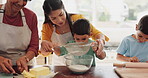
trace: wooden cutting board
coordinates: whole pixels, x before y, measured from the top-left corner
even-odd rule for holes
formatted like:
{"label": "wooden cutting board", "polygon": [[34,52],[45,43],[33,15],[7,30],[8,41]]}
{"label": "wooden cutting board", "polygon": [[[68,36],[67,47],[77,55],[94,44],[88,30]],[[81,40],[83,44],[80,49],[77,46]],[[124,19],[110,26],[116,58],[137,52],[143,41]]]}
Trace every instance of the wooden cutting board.
{"label": "wooden cutting board", "polygon": [[118,76],[120,76],[122,78],[148,78],[148,68],[116,68],[114,69]]}

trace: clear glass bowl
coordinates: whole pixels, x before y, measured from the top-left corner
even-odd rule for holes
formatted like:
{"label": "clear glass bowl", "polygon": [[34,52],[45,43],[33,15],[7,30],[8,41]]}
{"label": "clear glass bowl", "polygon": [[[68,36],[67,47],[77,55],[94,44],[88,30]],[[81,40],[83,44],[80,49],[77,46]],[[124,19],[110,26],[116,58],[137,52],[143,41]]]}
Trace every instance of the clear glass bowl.
{"label": "clear glass bowl", "polygon": [[89,55],[85,55],[77,56],[72,54],[68,54],[64,56],[66,60],[65,62],[67,67],[74,73],[78,74],[82,74],[88,71],[92,65],[93,60],[93,56]]}

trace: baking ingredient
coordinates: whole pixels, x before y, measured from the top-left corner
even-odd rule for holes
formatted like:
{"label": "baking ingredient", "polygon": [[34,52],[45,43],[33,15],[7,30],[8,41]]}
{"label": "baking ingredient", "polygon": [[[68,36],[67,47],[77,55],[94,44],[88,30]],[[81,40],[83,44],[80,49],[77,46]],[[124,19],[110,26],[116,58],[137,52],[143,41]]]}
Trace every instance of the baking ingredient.
{"label": "baking ingredient", "polygon": [[39,67],[35,68],[30,69],[30,71],[28,72],[24,70],[22,74],[23,74],[25,78],[39,78],[37,77],[42,76],[49,75],[51,73],[50,69],[47,67]]}
{"label": "baking ingredient", "polygon": [[24,77],[25,78],[36,78],[35,75],[34,75],[30,73],[25,70],[22,72],[22,73]]}
{"label": "baking ingredient", "polygon": [[69,69],[74,72],[85,72],[90,69],[86,66],[84,65],[71,65],[67,67],[69,68]]}
{"label": "baking ingredient", "polygon": [[38,67],[36,68],[30,69],[30,73],[36,76],[37,77],[42,75],[46,75],[50,74],[51,71],[50,71],[48,67]]}

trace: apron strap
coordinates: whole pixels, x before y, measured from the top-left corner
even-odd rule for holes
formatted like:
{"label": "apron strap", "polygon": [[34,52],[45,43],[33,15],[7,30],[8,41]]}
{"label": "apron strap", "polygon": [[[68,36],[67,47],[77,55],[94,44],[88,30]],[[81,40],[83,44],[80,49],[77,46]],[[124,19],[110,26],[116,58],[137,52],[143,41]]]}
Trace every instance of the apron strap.
{"label": "apron strap", "polygon": [[22,26],[27,25],[25,15],[22,9],[19,11],[21,12],[22,20],[24,25]]}
{"label": "apron strap", "polygon": [[0,10],[0,20],[1,18],[0,23],[2,23],[4,11],[5,4],[3,4]]}

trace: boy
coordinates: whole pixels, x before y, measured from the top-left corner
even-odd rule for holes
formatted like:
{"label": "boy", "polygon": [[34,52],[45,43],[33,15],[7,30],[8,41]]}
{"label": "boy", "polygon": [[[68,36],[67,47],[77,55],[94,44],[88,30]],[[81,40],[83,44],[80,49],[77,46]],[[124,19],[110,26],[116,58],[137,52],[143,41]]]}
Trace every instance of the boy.
{"label": "boy", "polygon": [[[74,37],[74,40],[72,41],[67,42],[69,43],[82,42],[87,43],[89,43],[96,44],[91,42],[94,42],[89,39],[90,37],[90,26],[89,21],[88,21],[85,19],[80,19],[76,21],[72,26],[72,33]],[[95,65],[95,55],[100,59],[104,59],[106,57],[106,53],[102,50],[99,50],[99,48],[95,46],[96,47],[91,47],[89,50],[85,55],[92,55],[94,60],[92,65],[96,66]],[[55,54],[59,55],[61,55],[59,56],[64,55],[68,53],[66,49],[64,48],[66,47],[62,47],[58,48],[60,47],[55,47],[54,50]]]}
{"label": "boy", "polygon": [[130,62],[144,62],[148,61],[148,15],[144,15],[146,16],[143,16],[140,20],[138,24],[136,24],[136,33],[129,36],[125,37],[119,46],[117,50],[117,59],[121,61]]}

